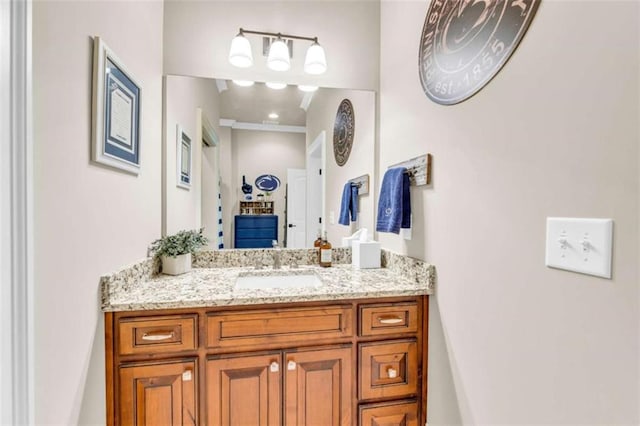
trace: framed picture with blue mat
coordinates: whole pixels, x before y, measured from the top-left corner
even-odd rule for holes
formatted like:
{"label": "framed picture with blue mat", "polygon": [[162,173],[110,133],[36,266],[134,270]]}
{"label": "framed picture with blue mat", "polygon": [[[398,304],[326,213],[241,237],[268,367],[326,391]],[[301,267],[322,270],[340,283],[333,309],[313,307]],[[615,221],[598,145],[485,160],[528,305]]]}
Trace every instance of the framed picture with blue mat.
{"label": "framed picture with blue mat", "polygon": [[107,166],[138,175],[140,167],[140,112],[141,88],[133,76],[99,36],[94,38],[93,73],[92,144],[92,161]]}
{"label": "framed picture with blue mat", "polygon": [[176,154],[177,172],[176,181],[178,187],[189,190],[192,178],[192,146],[191,139],[183,132],[182,128],[178,123],[176,134]]}

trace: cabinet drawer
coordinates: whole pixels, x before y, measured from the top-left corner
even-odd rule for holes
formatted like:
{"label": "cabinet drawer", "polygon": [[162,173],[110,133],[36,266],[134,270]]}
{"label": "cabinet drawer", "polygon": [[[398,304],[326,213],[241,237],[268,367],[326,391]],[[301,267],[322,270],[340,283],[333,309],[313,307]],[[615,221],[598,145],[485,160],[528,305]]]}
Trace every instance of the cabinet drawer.
{"label": "cabinet drawer", "polygon": [[264,348],[279,347],[284,344],[295,343],[313,342],[330,339],[347,338],[353,336],[353,314],[351,305],[345,306],[332,306],[324,308],[306,308],[277,310],[259,310],[247,312],[232,312],[210,313],[207,318],[207,346],[211,348],[247,348],[251,347]]}
{"label": "cabinet drawer", "polygon": [[197,315],[167,316],[132,318],[121,318],[118,323],[119,338],[118,343],[118,350],[120,355],[128,355],[145,353],[172,352],[195,350],[197,346],[196,332],[197,328]]}
{"label": "cabinet drawer", "polygon": [[416,402],[395,402],[390,404],[366,405],[360,407],[360,420],[359,424],[362,426],[378,426],[382,425],[389,426],[418,426],[418,406]]}
{"label": "cabinet drawer", "polygon": [[278,220],[277,216],[273,215],[258,216],[252,215],[245,216],[239,215],[235,215],[235,222],[236,220],[235,226],[237,229],[246,228],[277,228],[277,224]]}
{"label": "cabinet drawer", "polygon": [[237,229],[236,234],[237,239],[265,239],[271,238],[273,239],[277,237],[275,228],[244,228],[242,229]]}
{"label": "cabinet drawer", "polygon": [[359,374],[359,390],[361,399],[366,399],[407,396],[416,394],[418,380],[417,345],[415,340],[361,344],[359,348],[359,364],[361,368]]}
{"label": "cabinet drawer", "polygon": [[360,336],[375,336],[388,334],[405,333],[414,333],[418,331],[418,305],[414,302],[409,303],[370,305],[364,305],[360,306]]}

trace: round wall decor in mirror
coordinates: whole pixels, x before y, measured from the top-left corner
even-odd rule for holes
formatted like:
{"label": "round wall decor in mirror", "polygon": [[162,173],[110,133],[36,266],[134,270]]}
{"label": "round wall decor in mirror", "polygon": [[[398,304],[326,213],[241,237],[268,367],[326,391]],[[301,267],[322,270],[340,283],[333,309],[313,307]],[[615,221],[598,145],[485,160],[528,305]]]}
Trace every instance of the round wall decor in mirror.
{"label": "round wall decor in mirror", "polygon": [[437,104],[448,105],[459,103],[471,97],[485,86],[500,70],[515,50],[528,28],[541,0],[432,0],[426,16],[421,38],[419,56],[419,76],[425,94]]}
{"label": "round wall decor in mirror", "polygon": [[256,178],[255,183],[256,187],[260,190],[265,191],[270,191],[268,192],[274,191],[280,187],[281,183],[280,179],[277,176],[269,174],[265,174]]}
{"label": "round wall decor in mirror", "polygon": [[343,166],[348,160],[351,150],[353,142],[355,122],[353,106],[349,99],[343,99],[338,108],[334,125],[333,142],[333,149],[336,162],[339,166]]}

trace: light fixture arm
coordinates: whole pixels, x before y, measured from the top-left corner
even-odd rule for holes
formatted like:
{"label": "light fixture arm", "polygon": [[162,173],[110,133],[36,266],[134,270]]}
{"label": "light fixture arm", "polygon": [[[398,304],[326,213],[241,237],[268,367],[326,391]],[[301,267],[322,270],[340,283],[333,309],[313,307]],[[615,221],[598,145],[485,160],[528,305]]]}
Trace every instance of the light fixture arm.
{"label": "light fixture arm", "polygon": [[243,35],[244,34],[252,34],[256,35],[269,36],[284,39],[288,39],[305,40],[312,41],[315,43],[319,42],[317,37],[307,37],[287,34],[267,32],[248,30],[241,28],[239,30],[239,34]]}

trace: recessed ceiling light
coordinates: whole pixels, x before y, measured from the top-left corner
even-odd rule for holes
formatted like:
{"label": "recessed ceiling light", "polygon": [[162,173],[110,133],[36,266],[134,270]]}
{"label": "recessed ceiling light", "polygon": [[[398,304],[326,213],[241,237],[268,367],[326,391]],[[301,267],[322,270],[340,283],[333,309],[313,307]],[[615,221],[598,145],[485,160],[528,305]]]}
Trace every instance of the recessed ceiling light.
{"label": "recessed ceiling light", "polygon": [[276,90],[284,89],[287,85],[286,83],[278,82],[269,82],[265,83],[267,87]]}
{"label": "recessed ceiling light", "polygon": [[268,115],[268,117],[271,119],[275,119],[279,118],[279,115],[277,113],[273,112]]}
{"label": "recessed ceiling light", "polygon": [[248,87],[254,85],[254,81],[246,80],[232,80],[234,84],[235,84],[242,87]]}
{"label": "recessed ceiling light", "polygon": [[298,85],[299,90],[303,91],[304,92],[315,92],[317,89],[318,91],[318,86],[306,85]]}

